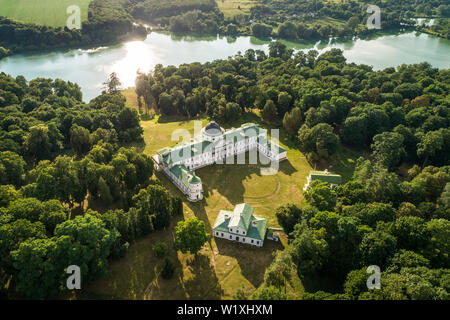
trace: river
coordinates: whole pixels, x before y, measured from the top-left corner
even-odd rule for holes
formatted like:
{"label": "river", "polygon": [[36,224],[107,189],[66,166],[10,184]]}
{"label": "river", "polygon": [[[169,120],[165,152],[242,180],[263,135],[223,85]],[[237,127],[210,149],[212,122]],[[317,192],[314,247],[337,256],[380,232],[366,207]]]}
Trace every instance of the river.
{"label": "river", "polygon": [[[89,49],[79,49],[61,50],[52,52],[21,54],[14,55],[0,61],[0,71],[14,76],[23,75],[29,80],[37,77],[58,78],[78,83],[82,89],[84,101],[88,101],[102,92],[102,84],[111,72],[117,73],[124,87],[133,87],[137,69],[148,73],[156,64],[171,65],[179,65],[183,63],[212,61],[229,57],[250,48],[268,51],[269,40],[263,40],[252,37],[215,37],[177,36],[160,32],[153,32],[143,41],[134,41],[112,46]],[[320,53],[334,47],[343,49],[345,56],[349,62],[369,64],[377,70],[389,67],[395,67],[404,63],[418,63],[426,61],[435,67],[442,68],[450,68],[450,40],[443,39],[422,33],[410,32],[401,34],[390,34],[374,35],[368,38],[343,40],[338,38],[327,41],[309,42],[293,42],[283,41],[287,46],[296,50],[307,50],[316,48]]]}

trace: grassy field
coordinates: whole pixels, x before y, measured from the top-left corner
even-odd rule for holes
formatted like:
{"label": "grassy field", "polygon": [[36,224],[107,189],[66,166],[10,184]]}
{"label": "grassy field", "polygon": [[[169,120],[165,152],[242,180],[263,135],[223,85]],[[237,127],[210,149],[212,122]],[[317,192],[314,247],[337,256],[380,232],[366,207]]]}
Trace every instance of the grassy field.
{"label": "grassy field", "polygon": [[[153,233],[131,245],[128,253],[125,258],[110,262],[110,277],[96,281],[69,298],[85,299],[89,298],[116,299],[232,299],[236,290],[243,286],[250,295],[262,287],[265,271],[279,251],[287,245],[286,235],[282,234],[280,244],[267,240],[262,248],[255,248],[247,245],[214,238],[204,247],[196,257],[189,254],[183,254],[172,249],[175,220],[170,228]],[[279,205],[290,202],[304,205],[304,199],[301,191],[311,167],[301,152],[295,147],[290,139],[280,129],[280,142],[288,151],[288,160],[281,162],[278,174],[271,176],[261,176],[258,165],[214,165],[197,170],[196,173],[202,178],[205,199],[197,203],[184,202],[184,219],[195,216],[204,221],[209,231],[221,209],[231,209],[238,203],[246,202],[255,208],[255,215],[267,218],[269,222],[269,227],[279,227],[275,215],[275,210]],[[152,156],[161,147],[174,146],[177,142],[171,140],[171,133],[178,129],[186,129],[192,134],[194,130],[194,120],[185,121],[175,118],[156,117],[155,119],[141,122],[144,129],[145,145],[140,146],[140,150]],[[171,249],[167,257],[177,265],[173,279],[165,280],[159,277],[159,271],[163,261],[154,257],[150,247],[157,241],[166,241]],[[351,174],[356,155],[349,151],[342,151],[334,165],[337,171],[347,176]],[[299,299],[304,291],[302,282],[295,273],[287,290],[292,298]],[[234,127],[246,122],[253,122],[269,129],[253,112],[240,119]],[[173,195],[185,196],[162,174],[158,173],[158,177]],[[317,286],[318,281],[314,281],[309,287]],[[201,118],[203,126],[207,123],[207,119]]]}
{"label": "grassy field", "polygon": [[258,0],[216,0],[216,2],[219,8],[224,14],[225,17],[232,17],[239,14],[248,14],[251,7],[258,3]]}
{"label": "grassy field", "polygon": [[76,5],[80,7],[81,17],[81,21],[87,20],[88,12],[88,7],[91,0],[0,0],[0,16],[16,19],[24,22],[56,27],[64,27],[69,16],[66,11],[69,6]]}

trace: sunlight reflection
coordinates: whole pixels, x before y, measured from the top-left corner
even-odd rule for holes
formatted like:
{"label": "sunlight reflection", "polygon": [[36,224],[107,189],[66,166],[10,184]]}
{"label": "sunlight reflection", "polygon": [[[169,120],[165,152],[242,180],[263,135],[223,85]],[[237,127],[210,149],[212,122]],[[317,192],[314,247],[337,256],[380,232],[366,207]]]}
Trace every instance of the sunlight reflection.
{"label": "sunlight reflection", "polygon": [[135,84],[136,73],[139,69],[142,72],[149,72],[153,65],[153,61],[152,52],[148,46],[144,42],[140,41],[127,42],[124,47],[126,51],[125,57],[119,60],[112,65],[110,72],[116,72],[124,88],[132,86]]}

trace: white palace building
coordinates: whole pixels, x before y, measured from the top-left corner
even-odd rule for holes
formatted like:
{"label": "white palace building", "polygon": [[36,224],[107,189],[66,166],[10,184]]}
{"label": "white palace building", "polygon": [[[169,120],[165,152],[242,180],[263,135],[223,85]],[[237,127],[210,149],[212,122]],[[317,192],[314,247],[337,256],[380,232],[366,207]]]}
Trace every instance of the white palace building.
{"label": "white palace building", "polygon": [[152,157],[155,163],[156,170],[164,172],[170,179],[187,197],[191,201],[198,201],[203,199],[203,191],[201,179],[195,174],[194,170],[214,163],[224,164],[227,158],[244,153],[255,148],[272,161],[281,161],[287,158],[287,151],[277,144],[270,142],[267,138],[267,131],[255,124],[251,123],[244,124],[238,128],[233,128],[226,131],[219,126],[216,122],[212,121],[205,127],[201,130],[201,135],[193,139],[190,143],[178,145],[172,148],[164,148],[160,150]]}

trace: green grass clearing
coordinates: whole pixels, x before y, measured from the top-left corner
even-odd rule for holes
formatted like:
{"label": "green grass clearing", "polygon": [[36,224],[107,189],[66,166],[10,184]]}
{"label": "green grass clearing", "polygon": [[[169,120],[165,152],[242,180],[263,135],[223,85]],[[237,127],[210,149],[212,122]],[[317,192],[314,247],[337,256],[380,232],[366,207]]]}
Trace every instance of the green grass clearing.
{"label": "green grass clearing", "polygon": [[250,12],[250,8],[256,5],[260,1],[254,0],[216,0],[216,2],[220,10],[223,12],[225,17],[232,17],[236,15],[243,14],[247,14]]}
{"label": "green grass clearing", "polygon": [[86,21],[88,16],[88,7],[91,0],[0,0],[0,16],[3,16],[24,22],[55,27],[65,27],[67,20],[70,15],[66,11],[69,6],[74,5],[79,6],[81,15],[81,22]]}

